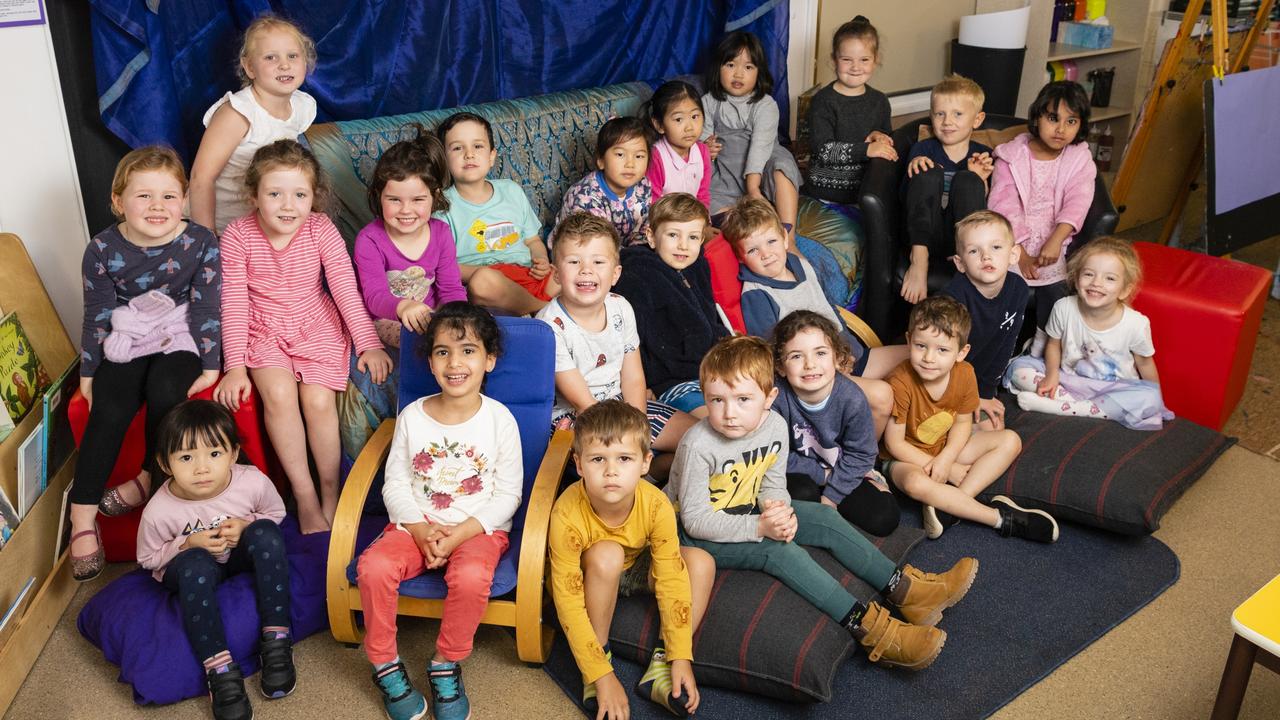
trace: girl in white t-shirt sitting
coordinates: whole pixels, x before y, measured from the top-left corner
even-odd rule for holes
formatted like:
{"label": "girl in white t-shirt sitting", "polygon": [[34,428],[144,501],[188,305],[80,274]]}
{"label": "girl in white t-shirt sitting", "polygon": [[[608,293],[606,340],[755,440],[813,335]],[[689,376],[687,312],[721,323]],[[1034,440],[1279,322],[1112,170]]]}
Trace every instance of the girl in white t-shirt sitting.
{"label": "girl in white t-shirt sitting", "polygon": [[1112,419],[1136,430],[1156,430],[1174,416],[1165,408],[1161,397],[1149,319],[1128,305],[1137,288],[1141,270],[1139,260],[1130,243],[1112,236],[1093,240],[1067,261],[1068,281],[1076,293],[1056,302],[1045,329],[1048,337],[1042,358],[1023,356],[1014,359],[1005,373],[1005,385],[1018,395],[1018,403],[1023,409],[1056,414]]}

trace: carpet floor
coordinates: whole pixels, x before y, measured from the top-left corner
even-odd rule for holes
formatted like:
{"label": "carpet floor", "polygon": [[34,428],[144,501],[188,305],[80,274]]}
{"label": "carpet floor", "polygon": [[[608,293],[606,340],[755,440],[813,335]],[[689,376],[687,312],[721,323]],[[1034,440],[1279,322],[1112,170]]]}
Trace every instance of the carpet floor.
{"label": "carpet floor", "polygon": [[[1177,584],[993,715],[998,720],[1030,718],[1121,718],[1179,720],[1208,717],[1232,634],[1228,618],[1232,609],[1280,571],[1280,542],[1274,517],[1280,504],[1280,463],[1238,447],[1230,449],[1169,512],[1155,536],[1176,552],[1183,567]],[[168,706],[141,708],[133,705],[129,688],[115,681],[118,670],[75,631],[75,617],[90,595],[130,567],[122,564],[79,591],[5,717],[14,720],[37,718],[207,718],[207,701],[196,699]],[[515,656],[511,637],[498,628],[481,628],[473,657],[466,665],[466,680],[477,718],[561,719],[579,716],[577,709],[542,671],[524,666]],[[340,707],[344,716],[377,717],[381,710],[362,651],[344,648],[322,633],[300,643],[296,652],[302,680],[298,691],[283,700],[255,703],[258,719],[332,717]],[[1260,668],[1253,675],[1240,717],[1249,720],[1280,718],[1280,677]],[[419,683],[437,624],[431,621],[406,619],[401,623],[404,655]],[[953,613],[944,621],[958,643],[966,634]],[[1147,569],[1137,565],[1122,572],[1143,574]],[[732,717],[707,711],[702,718]]]}
{"label": "carpet floor", "polygon": [[[859,650],[838,669],[830,703],[797,705],[714,688],[703,688],[699,716],[814,719],[879,716],[885,708],[893,708],[892,716],[963,720],[987,717],[1166,590],[1178,579],[1179,560],[1165,544],[1152,537],[1132,538],[1065,524],[1059,542],[1050,546],[1004,539],[988,529],[967,522],[950,529],[938,540],[920,542],[906,559],[925,570],[944,570],[965,555],[977,557],[981,564],[975,584],[961,603],[948,611],[939,626],[949,633],[945,649],[931,667],[916,674],[876,667]],[[580,698],[581,682],[566,643],[559,641],[545,669],[570,698]],[[615,658],[615,666],[625,687],[633,687],[644,668]],[[650,703],[632,703],[632,719],[659,720],[670,716]],[[918,511],[904,511],[904,523],[919,527]]]}

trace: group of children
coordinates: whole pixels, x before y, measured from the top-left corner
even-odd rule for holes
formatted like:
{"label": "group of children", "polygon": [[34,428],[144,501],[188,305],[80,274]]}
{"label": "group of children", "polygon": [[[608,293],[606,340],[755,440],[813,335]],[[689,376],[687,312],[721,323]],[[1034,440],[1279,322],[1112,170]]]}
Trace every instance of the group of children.
{"label": "group of children", "polygon": [[[861,16],[838,29],[832,46],[836,80],[814,98],[814,160],[806,182],[777,138],[778,112],[762,47],[750,33],[733,32],[719,45],[704,95],[678,80],[660,86],[639,118],[615,118],[600,128],[594,171],[571,187],[548,238],[518,183],[488,177],[497,157],[493,128],[479,114],[459,113],[384,150],[370,179],[367,198],[374,218],[356,237],[353,262],[325,209],[326,178],[312,154],[293,139],[315,116],[315,102],[299,88],[315,61],[315,46],[295,25],[266,16],[249,27],[239,56],[244,87],[211,107],[190,180],[173,151],[153,146],[128,153],[117,169],[110,198],[119,222],[95,236],[85,253],[81,389],[91,408],[71,496],[72,568],[80,581],[101,573],[104,557],[94,516],[124,514],[144,505],[138,561],[178,598],[188,638],[207,674],[215,718],[252,717],[241,673],[228,651],[213,590],[232,573],[253,572],[261,620],[262,692],[279,698],[295,688],[281,497],[261,471],[234,463],[240,446],[231,412],[257,392],[305,534],[329,529],[338,503],[339,449],[336,395],[354,374],[384,383],[404,327],[412,332],[442,391],[408,405],[397,417],[382,494],[390,521],[356,566],[374,678],[389,718],[462,720],[471,714],[459,664],[469,653],[522,493],[520,436],[510,411],[481,391],[503,348],[491,310],[541,318],[556,336],[555,401],[549,429],[572,429],[577,475],[554,505],[549,536],[551,592],[584,683],[584,702],[601,717],[627,717],[628,699],[610,664],[609,629],[618,595],[656,594],[663,632],[636,693],[683,717],[699,708],[691,639],[707,609],[716,566],[771,573],[858,639],[872,661],[915,670],[929,665],[944,646],[941,614],[968,592],[979,563],[967,557],[940,575],[893,563],[858,531],[888,536],[899,524],[896,490],[920,502],[929,538],[964,518],[1011,536],[1052,543],[1060,532],[1052,516],[997,495],[988,505],[976,499],[1014,460],[1022,447],[994,393],[1004,383],[1028,409],[1111,418],[1133,427],[1157,427],[1163,414],[1147,320],[1127,305],[1140,278],[1134,251],[1121,240],[1098,238],[1065,259],[1091,199],[1094,167],[1080,159],[1089,105],[1077,85],[1051,82],[1032,106],[1027,133],[993,151],[970,140],[983,119],[981,89],[955,76],[933,89],[932,138],[913,146],[904,187],[912,252],[901,295],[913,304],[904,345],[871,348],[848,331],[807,260],[792,251],[799,190],[835,205],[852,202],[869,158],[896,160],[885,97],[868,84],[878,62],[879,35]],[[448,590],[429,677],[430,702],[413,686],[396,647],[396,591],[401,580],[441,567]],[[704,245],[718,232],[738,257],[744,334],[736,334],[713,292]],[[127,485],[103,491],[126,428],[143,402],[147,408],[145,469]],[[852,596],[801,547],[822,547],[880,593],[881,601]],[[926,298],[929,250],[954,246],[956,274],[940,295]],[[1032,294],[1046,335],[1037,355],[1010,359]],[[186,399],[211,389],[214,401]]]}

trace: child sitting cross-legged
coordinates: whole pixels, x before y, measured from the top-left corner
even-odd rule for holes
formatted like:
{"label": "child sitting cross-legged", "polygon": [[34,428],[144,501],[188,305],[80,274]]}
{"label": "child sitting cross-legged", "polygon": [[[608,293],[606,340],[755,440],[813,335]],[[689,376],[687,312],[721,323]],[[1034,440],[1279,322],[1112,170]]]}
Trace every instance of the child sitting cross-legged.
{"label": "child sitting cross-legged", "polygon": [[846,330],[837,312],[827,298],[814,268],[801,254],[790,252],[790,241],[777,214],[768,203],[761,199],[743,198],[727,213],[721,229],[742,264],[739,275],[743,283],[741,306],[747,333],[768,339],[780,318],[796,310],[812,310],[842,329],[841,336],[851,349],[852,363],[839,369],[848,375],[866,395],[872,409],[877,438],[883,432],[892,402],[891,388],[879,380],[906,356],[905,346],[892,346],[868,349]]}
{"label": "child sitting cross-legged", "polygon": [[356,569],[366,629],[365,652],[374,667],[373,680],[382,693],[387,716],[393,720],[418,720],[427,714],[427,703],[410,682],[396,647],[396,618],[399,584],[428,570],[443,568],[447,589],[435,652],[427,669],[431,690],[431,716],[437,720],[463,720],[470,716],[469,701],[462,683],[460,662],[471,654],[474,635],[486,608],[495,569],[509,543],[508,532],[521,501],[523,476],[520,436],[514,417],[502,404],[481,394],[484,379],[502,352],[499,327],[486,310],[465,302],[451,302],[436,310],[420,344],[441,391],[410,404],[398,416],[386,465],[383,498],[391,522],[361,555]]}
{"label": "child sitting cross-legged", "polygon": [[872,534],[886,537],[899,526],[900,510],[883,477],[875,470],[877,445],[870,405],[856,384],[836,369],[849,362],[849,348],[829,319],[808,310],[797,310],[786,316],[773,330],[773,351],[778,380],[778,398],[773,407],[787,423],[790,446],[787,462],[787,489],[793,500],[821,502],[837,509],[847,521]]}
{"label": "child sitting cross-legged", "polygon": [[630,703],[612,667],[608,639],[617,597],[642,592],[655,593],[661,619],[660,642],[634,692],[682,717],[697,710],[700,699],[692,668],[692,637],[707,608],[716,565],[704,550],[679,546],[674,509],[663,492],[643,479],[651,460],[649,435],[645,414],[620,400],[604,400],[579,414],[573,445],[575,463],[581,479],[568,487],[554,504],[549,531],[551,589],[556,609],[584,683],[583,702],[597,719],[619,720],[628,717]]}
{"label": "child sitting cross-legged", "polygon": [[1014,353],[1015,345],[1023,324],[1030,291],[1024,279],[1011,269],[1018,261],[1022,249],[1015,242],[1010,223],[1000,213],[981,209],[963,218],[955,227],[955,264],[959,271],[942,290],[942,294],[952,297],[965,306],[971,319],[970,350],[965,359],[973,366],[978,384],[979,408],[974,420],[982,430],[999,430],[1004,428],[1004,407],[1002,401],[996,397],[1005,369]]}
{"label": "child sitting cross-legged", "polygon": [[285,505],[269,478],[252,466],[235,464],[240,446],[234,420],[229,410],[209,400],[189,400],[173,408],[160,423],[156,440],[156,464],[168,478],[144,509],[137,538],[137,560],[176,598],[187,639],[205,671],[215,720],[242,720],[253,716],[240,669],[228,649],[216,588],[238,573],[252,573],[261,628],[259,651],[262,694],[272,699],[289,695],[296,685],[290,626],[289,567],[278,522],[285,517]]}
{"label": "child sitting cross-legged", "polygon": [[652,208],[646,233],[649,245],[623,248],[621,252],[622,272],[614,290],[629,302],[636,318],[640,340],[640,355],[647,384],[659,401],[699,417],[705,417],[705,408],[697,380],[698,364],[715,341],[732,333],[713,298],[709,264],[700,252],[710,227],[710,220],[705,206],[689,193],[675,192],[663,196]]}
{"label": "child sitting cross-legged", "polygon": [[[666,492],[679,509],[682,543],[707,550],[721,567],[762,571],[775,577],[846,629],[867,651],[870,661],[917,670],[928,666],[940,652],[947,634],[934,627],[944,611],[964,596],[976,575],[978,561],[963,557],[951,570],[937,576],[906,565],[899,569],[833,508],[823,503],[792,500],[785,487],[788,450],[786,421],[769,409],[779,393],[774,386],[774,358],[768,343],[756,337],[737,336],[717,342],[703,361],[699,372],[709,415],[687,433],[678,451]],[[878,602],[856,598],[810,556],[803,546],[826,548],[848,570],[881,592],[886,602],[896,606],[907,622],[900,621]]]}
{"label": "child sitting cross-legged", "polygon": [[570,215],[557,229],[553,268],[563,292],[536,315],[551,326],[556,342],[555,384],[556,398],[552,413],[553,427],[572,429],[575,415],[599,401],[619,398],[648,415],[654,449],[665,452],[674,451],[686,429],[696,420],[668,404],[646,399],[646,384],[635,315],[627,299],[610,291],[622,273],[619,261],[620,240],[614,225],[604,218],[583,212]]}
{"label": "child sitting cross-legged", "polygon": [[893,416],[882,443],[889,456],[884,474],[905,493],[923,504],[923,525],[930,539],[935,539],[959,517],[992,527],[1005,537],[1014,536],[1047,543],[1057,540],[1059,530],[1053,518],[1042,510],[1025,510],[1003,495],[993,498],[994,506],[982,504],[974,498],[1004,473],[1021,450],[1021,440],[1013,430],[973,431],[973,415],[978,409],[977,384],[972,366],[963,361],[969,350],[970,317],[962,304],[947,296],[932,296],[915,305],[909,316],[907,337],[911,356],[886,378],[894,392]]}

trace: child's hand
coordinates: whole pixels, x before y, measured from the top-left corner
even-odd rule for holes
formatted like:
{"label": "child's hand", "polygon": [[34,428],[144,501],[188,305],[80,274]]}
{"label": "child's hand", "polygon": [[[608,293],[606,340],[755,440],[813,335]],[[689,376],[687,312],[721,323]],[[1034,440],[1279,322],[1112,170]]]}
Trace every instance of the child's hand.
{"label": "child's hand", "polygon": [[218,528],[202,531],[188,535],[182,548],[201,548],[215,556],[220,555],[228,550],[227,540],[221,536]]}
{"label": "child's hand", "polygon": [[672,687],[671,694],[678,699],[684,697],[688,698],[685,702],[685,708],[691,714],[695,712],[700,702],[700,698],[690,660],[677,659],[671,661],[671,675]]}
{"label": "child's hand", "polygon": [[1058,259],[1062,251],[1062,241],[1056,238],[1050,238],[1041,249],[1039,255],[1036,260],[1039,267],[1045,267],[1054,264]]}
{"label": "child's hand", "polygon": [[714,133],[707,138],[706,143],[710,160],[714,161],[717,157],[723,147],[723,144]]}
{"label": "child's hand", "polygon": [[943,458],[938,456],[924,466],[925,472],[929,474],[930,478],[936,482],[947,483],[953,460]]}
{"label": "child's hand", "polygon": [[1057,395],[1058,384],[1058,376],[1056,371],[1046,373],[1045,377],[1039,383],[1037,387],[1036,393],[1041,396],[1051,399],[1055,399]]}
{"label": "child's hand", "polygon": [[914,304],[922,300],[927,296],[928,288],[928,269],[926,264],[918,263],[911,263],[904,277],[900,293],[903,299],[909,303]]}
{"label": "child's hand", "polygon": [[882,142],[892,147],[894,143],[891,136],[881,131],[874,130],[864,139],[864,143],[869,143]]}
{"label": "child's hand", "polygon": [[884,142],[878,140],[869,144],[867,150],[868,158],[877,157],[896,162],[898,159],[898,154],[890,142]]}
{"label": "child's hand", "polygon": [[596,680],[596,685],[598,708],[596,720],[629,720],[629,704],[626,690],[622,686],[615,673],[610,673]]}
{"label": "child's hand", "polygon": [[88,408],[91,409],[92,405],[92,395],[93,377],[80,377],[80,390],[87,403]]}
{"label": "child's hand", "polygon": [[1020,273],[1024,279],[1035,279],[1037,276],[1036,270],[1037,264],[1037,258],[1031,255],[1024,250],[1020,253],[1018,262]]}
{"label": "child's hand", "polygon": [[[1000,430],[1004,428],[1004,413],[1005,409],[1002,401],[997,398],[981,398],[978,411],[975,415],[975,422],[980,430]],[[985,412],[986,418],[982,417]]]}
{"label": "child's hand", "polygon": [[448,528],[442,525],[435,524],[425,520],[423,522],[401,525],[413,538],[420,551],[426,560],[429,567],[437,559],[434,542],[442,536],[448,534]]}
{"label": "child's hand", "polygon": [[551,265],[546,257],[532,257],[530,269],[530,276],[535,279],[540,280],[548,275],[551,269]]}
{"label": "child's hand", "polygon": [[227,518],[220,523],[218,529],[220,537],[226,541],[227,549],[236,548],[243,531],[251,522],[242,518]]}
{"label": "child's hand", "polygon": [[466,539],[462,533],[456,531],[456,526],[436,525],[444,531],[430,542],[436,560],[434,565],[429,565],[429,569],[434,569],[445,565],[452,552]]}
{"label": "child's hand", "polygon": [[219,370],[204,370],[187,390],[186,397],[192,397],[217,383],[221,374]]}
{"label": "child's hand", "polygon": [[396,309],[396,314],[402,325],[419,334],[424,333],[432,315],[432,309],[424,303],[407,298],[399,302]]}
{"label": "child's hand", "polygon": [[791,527],[794,516],[792,509],[785,503],[779,500],[767,500],[764,504],[764,509],[758,522],[758,532],[761,536],[780,542],[788,542],[790,538],[794,536],[794,531]]}
{"label": "child's hand", "polygon": [[935,163],[927,156],[918,156],[910,161],[907,167],[907,175],[909,178],[935,167]]}
{"label": "child's hand", "polygon": [[246,368],[242,366],[227,371],[217,386],[214,393],[214,399],[233,411],[238,410],[240,404],[249,400],[252,390],[252,384],[248,376]]}
{"label": "child's hand", "polygon": [[385,351],[380,348],[374,348],[361,353],[357,362],[357,369],[363,372],[367,371],[375,384],[382,384],[386,379],[392,368],[392,361]]}
{"label": "child's hand", "polygon": [[833,508],[837,508],[838,504],[834,501],[829,498],[824,494],[820,499],[820,503],[828,506]]}

